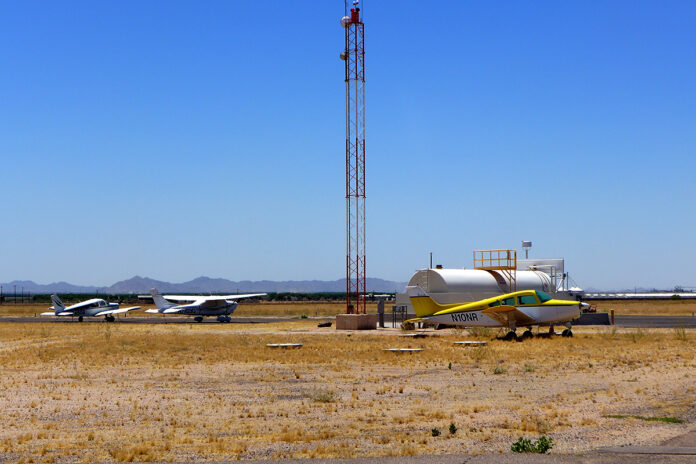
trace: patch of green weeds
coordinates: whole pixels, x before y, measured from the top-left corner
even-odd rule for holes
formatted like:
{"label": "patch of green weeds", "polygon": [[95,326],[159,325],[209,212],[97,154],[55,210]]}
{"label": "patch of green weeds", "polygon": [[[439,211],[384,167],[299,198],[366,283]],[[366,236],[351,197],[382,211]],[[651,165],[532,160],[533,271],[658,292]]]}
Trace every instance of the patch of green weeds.
{"label": "patch of green weeds", "polygon": [[615,415],[605,415],[602,417],[620,419],[633,418],[645,421],[654,422],[677,423],[684,423],[684,420],[668,416],[656,417],[649,417],[637,415],[622,415],[619,414]]}
{"label": "patch of green weeds", "polygon": [[554,447],[553,439],[549,438],[544,435],[534,442],[528,439],[521,437],[519,437],[517,441],[511,445],[511,450],[516,453],[535,453],[544,454]]}

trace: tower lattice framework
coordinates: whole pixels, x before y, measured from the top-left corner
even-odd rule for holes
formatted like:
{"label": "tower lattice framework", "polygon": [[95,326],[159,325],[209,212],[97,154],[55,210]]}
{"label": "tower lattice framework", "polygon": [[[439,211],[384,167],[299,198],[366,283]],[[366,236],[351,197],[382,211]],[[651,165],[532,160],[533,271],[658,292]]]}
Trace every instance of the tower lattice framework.
{"label": "tower lattice framework", "polygon": [[366,313],[366,249],[365,245],[366,233],[365,222],[366,218],[365,207],[366,198],[365,185],[365,110],[364,25],[360,17],[360,9],[357,1],[353,1],[353,6],[342,20],[345,31],[345,49],[342,55],[345,63],[346,119],[346,267],[347,313]]}

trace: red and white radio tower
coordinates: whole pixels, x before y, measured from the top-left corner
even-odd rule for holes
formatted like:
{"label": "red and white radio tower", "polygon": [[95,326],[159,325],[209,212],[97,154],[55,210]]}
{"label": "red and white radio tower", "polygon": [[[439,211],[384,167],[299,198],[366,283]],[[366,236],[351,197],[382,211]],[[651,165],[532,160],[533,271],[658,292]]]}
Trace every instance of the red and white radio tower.
{"label": "red and white radio tower", "polygon": [[345,32],[345,48],[341,56],[345,63],[346,113],[346,224],[347,228],[346,267],[347,313],[366,313],[366,302],[365,201],[365,122],[364,25],[361,20],[358,0],[354,0],[352,8],[348,11],[347,1],[345,5],[345,16],[340,20]]}

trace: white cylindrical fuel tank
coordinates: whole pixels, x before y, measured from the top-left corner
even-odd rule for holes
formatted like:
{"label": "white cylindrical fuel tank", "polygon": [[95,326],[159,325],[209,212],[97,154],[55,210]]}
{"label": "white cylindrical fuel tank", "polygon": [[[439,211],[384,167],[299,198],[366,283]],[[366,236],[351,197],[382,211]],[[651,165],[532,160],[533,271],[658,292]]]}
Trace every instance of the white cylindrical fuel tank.
{"label": "white cylindrical fuel tank", "polygon": [[[416,272],[411,278],[408,284],[410,286],[419,286],[440,304],[471,302],[513,291],[510,287],[509,281],[501,271],[492,271],[472,269],[424,269]],[[546,273],[539,271],[516,271],[516,290],[539,290],[549,293],[554,291],[551,279]]]}

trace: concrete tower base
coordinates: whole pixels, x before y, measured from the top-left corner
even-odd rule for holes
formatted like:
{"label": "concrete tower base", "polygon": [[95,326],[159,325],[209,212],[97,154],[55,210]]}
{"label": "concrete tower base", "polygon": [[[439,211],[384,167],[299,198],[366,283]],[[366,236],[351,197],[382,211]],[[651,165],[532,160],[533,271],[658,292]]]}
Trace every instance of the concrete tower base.
{"label": "concrete tower base", "polygon": [[340,314],[336,316],[336,330],[375,330],[377,325],[378,315],[376,314]]}

